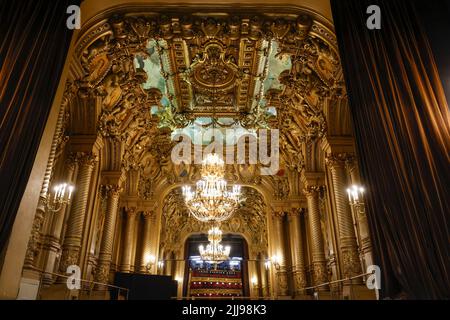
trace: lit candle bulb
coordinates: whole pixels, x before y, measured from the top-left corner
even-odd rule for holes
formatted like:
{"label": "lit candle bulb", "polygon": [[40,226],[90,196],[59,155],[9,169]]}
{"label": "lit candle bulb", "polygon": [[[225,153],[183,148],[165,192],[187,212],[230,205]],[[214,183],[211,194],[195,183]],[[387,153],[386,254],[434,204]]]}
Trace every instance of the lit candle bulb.
{"label": "lit candle bulb", "polygon": [[58,186],[57,200],[59,200],[60,199],[63,186],[61,184],[59,185]]}
{"label": "lit candle bulb", "polygon": [[59,188],[60,187],[56,186],[54,188],[54,196],[53,201],[55,201],[59,190]]}
{"label": "lit candle bulb", "polygon": [[72,193],[74,188],[73,186],[69,186],[69,191],[68,200],[72,199],[71,198]]}
{"label": "lit candle bulb", "polygon": [[356,186],[354,186],[353,191],[353,195],[356,202],[359,198],[358,194],[358,190]]}
{"label": "lit candle bulb", "polygon": [[62,200],[64,198],[67,185],[65,182],[62,187],[61,198]]}

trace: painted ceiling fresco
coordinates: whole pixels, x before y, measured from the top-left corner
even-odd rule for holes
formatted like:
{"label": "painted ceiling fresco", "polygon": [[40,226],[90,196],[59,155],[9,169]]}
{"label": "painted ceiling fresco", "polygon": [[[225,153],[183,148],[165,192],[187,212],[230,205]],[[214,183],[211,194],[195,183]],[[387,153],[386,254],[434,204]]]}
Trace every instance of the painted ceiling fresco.
{"label": "painted ceiling fresco", "polygon": [[[147,47],[147,56],[136,56],[135,61],[135,67],[144,70],[147,75],[147,80],[143,85],[144,89],[158,88],[162,95],[159,105],[152,106],[152,113],[159,115],[178,112],[190,114],[192,119],[187,125],[181,128],[173,128],[172,136],[182,133],[188,135],[195,144],[205,144],[210,140],[202,134],[213,126],[223,137],[223,142],[229,145],[235,144],[242,135],[255,135],[254,130],[245,129],[235,120],[237,113],[259,108],[269,115],[276,116],[276,108],[267,104],[266,94],[271,91],[282,91],[283,87],[278,78],[283,71],[291,69],[292,65],[290,56],[286,54],[279,54],[278,43],[274,40],[261,40],[259,46],[248,47],[243,40],[239,42],[230,48],[217,41],[202,44],[201,49],[195,46],[190,46],[184,41],[172,44],[170,48],[165,40],[149,40]],[[161,127],[167,126],[162,120]]]}

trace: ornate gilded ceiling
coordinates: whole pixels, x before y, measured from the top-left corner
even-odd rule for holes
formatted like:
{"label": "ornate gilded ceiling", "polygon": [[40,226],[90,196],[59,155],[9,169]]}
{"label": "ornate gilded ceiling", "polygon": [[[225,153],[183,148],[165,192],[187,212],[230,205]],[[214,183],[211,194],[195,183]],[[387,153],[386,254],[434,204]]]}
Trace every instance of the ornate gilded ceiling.
{"label": "ornate gilded ceiling", "polygon": [[[104,161],[103,170],[139,171],[139,178],[128,181],[137,185],[127,187],[128,194],[151,200],[167,187],[196,180],[198,171],[195,165],[176,165],[171,162],[170,153],[174,143],[171,138],[177,132],[191,133],[212,126],[214,117],[217,128],[234,128],[237,135],[247,133],[255,134],[255,128],[280,129],[281,170],[274,176],[262,177],[258,175],[258,165],[228,165],[227,169],[234,182],[258,186],[268,194],[279,199],[298,196],[299,185],[298,172],[318,161],[316,140],[328,133],[334,108],[341,106],[345,94],[334,35],[330,28],[312,13],[298,9],[290,9],[267,12],[263,9],[234,12],[232,7],[213,12],[188,10],[182,12],[148,9],[137,12],[126,11],[110,15],[83,31],[76,45],[72,87],[76,88],[78,98],[71,103],[72,123],[85,123],[96,129],[105,142],[103,157],[113,159]],[[93,101],[100,106],[81,113]],[[71,131],[77,134],[74,126]]]}

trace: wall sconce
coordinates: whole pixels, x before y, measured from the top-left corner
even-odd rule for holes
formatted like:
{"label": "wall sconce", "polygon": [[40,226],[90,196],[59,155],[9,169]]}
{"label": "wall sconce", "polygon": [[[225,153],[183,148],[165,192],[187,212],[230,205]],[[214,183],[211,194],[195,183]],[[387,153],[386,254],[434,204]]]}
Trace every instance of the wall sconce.
{"label": "wall sconce", "polygon": [[144,262],[145,264],[146,271],[147,273],[151,273],[151,269],[154,264],[155,264],[156,258],[155,256],[150,254],[146,254]]}
{"label": "wall sconce", "polygon": [[157,265],[159,270],[160,268],[162,270],[164,267],[164,261],[163,260],[159,260]]}
{"label": "wall sconce", "polygon": [[273,257],[272,255],[271,261],[277,271],[278,269],[279,271],[280,267],[281,257],[278,255],[274,255]]}
{"label": "wall sconce", "polygon": [[53,193],[48,193],[44,200],[44,204],[48,211],[55,213],[59,212],[63,207],[65,205],[69,204],[71,200],[72,195],[74,188],[72,185],[66,183],[62,183],[56,185],[53,189]]}
{"label": "wall sconce", "polygon": [[361,186],[357,185],[353,185],[347,189],[347,191],[349,199],[350,204],[358,204],[361,200],[362,202],[362,197],[365,191],[365,189]]}
{"label": "wall sconce", "polygon": [[264,266],[266,270],[269,270],[271,263],[272,262],[268,259],[266,259],[265,263],[264,261]]}
{"label": "wall sconce", "polygon": [[364,206],[363,197],[365,190],[362,186],[356,185],[352,185],[347,189],[347,193],[349,198],[349,204],[354,208],[356,212],[360,214],[364,214],[365,213]]}
{"label": "wall sconce", "polygon": [[178,276],[176,278],[175,276],[175,281],[177,281],[177,283],[179,286],[182,282],[183,280],[184,279]]}
{"label": "wall sconce", "polygon": [[256,276],[254,276],[256,275],[252,276],[251,281],[252,284],[255,288],[258,284],[258,280]]}

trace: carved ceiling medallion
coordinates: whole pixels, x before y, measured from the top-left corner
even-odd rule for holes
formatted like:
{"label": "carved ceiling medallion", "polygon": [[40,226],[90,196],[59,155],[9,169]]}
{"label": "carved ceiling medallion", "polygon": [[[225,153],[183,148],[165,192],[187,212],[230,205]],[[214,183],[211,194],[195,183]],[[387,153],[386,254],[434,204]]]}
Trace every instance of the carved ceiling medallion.
{"label": "carved ceiling medallion", "polygon": [[203,56],[199,58],[191,65],[193,85],[199,89],[202,90],[212,91],[216,89],[219,90],[228,91],[236,86],[236,82],[238,67],[233,61],[233,57],[231,56],[227,59],[225,56],[225,49],[217,42],[209,42],[203,50]]}

